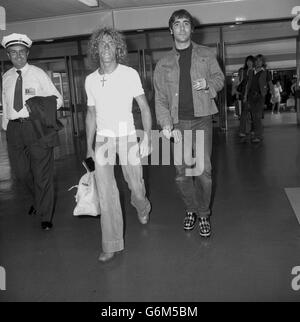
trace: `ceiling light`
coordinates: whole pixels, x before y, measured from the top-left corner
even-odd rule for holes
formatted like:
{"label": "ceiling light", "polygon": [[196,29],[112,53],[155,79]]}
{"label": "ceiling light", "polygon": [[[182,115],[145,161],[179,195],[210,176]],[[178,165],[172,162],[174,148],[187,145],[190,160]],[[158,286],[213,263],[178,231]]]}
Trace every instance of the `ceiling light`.
{"label": "ceiling light", "polygon": [[236,17],[235,20],[236,25],[237,24],[241,24],[246,21],[246,18],[244,17]]}
{"label": "ceiling light", "polygon": [[99,5],[99,4],[98,0],[77,0],[80,2],[90,7],[98,7]]}

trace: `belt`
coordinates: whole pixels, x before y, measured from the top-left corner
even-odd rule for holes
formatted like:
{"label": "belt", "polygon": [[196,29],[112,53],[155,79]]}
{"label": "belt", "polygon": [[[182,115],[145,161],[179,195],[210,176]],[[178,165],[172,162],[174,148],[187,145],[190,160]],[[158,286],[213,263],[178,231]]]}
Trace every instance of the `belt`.
{"label": "belt", "polygon": [[15,122],[22,123],[30,121],[30,120],[29,116],[28,118],[21,118],[10,120],[10,122]]}

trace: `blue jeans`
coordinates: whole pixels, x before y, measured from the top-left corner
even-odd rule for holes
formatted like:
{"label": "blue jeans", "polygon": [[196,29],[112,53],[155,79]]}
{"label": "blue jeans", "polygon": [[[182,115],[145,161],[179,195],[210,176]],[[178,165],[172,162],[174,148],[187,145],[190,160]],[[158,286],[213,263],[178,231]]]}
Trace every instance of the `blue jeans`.
{"label": "blue jeans", "polygon": [[139,147],[137,141],[135,134],[133,137],[111,138],[97,136],[95,151],[95,171],[97,187],[100,203],[101,215],[102,247],[104,252],[114,252],[124,250],[123,225],[123,219],[119,196],[119,192],[114,175],[114,166],[116,162],[116,152],[118,154],[124,177],[131,191],[131,203],[136,209],[139,215],[143,216],[150,211],[150,203],[146,196],[146,192],[143,177],[142,165],[138,156]]}
{"label": "blue jeans", "polygon": [[182,137],[182,141],[174,144],[174,160],[176,171],[176,183],[187,212],[195,212],[200,217],[209,217],[211,212],[210,207],[212,188],[212,178],[211,174],[212,170],[211,162],[212,140],[212,116],[205,116],[189,121],[182,120],[175,124],[175,129],[180,130]]}

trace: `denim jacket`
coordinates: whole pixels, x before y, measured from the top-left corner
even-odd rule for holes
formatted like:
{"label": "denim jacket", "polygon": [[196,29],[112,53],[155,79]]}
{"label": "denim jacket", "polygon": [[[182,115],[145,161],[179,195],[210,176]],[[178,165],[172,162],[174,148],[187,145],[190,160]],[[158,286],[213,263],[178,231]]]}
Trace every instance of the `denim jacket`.
{"label": "denim jacket", "polygon": [[[154,74],[155,100],[156,117],[158,122],[161,127],[170,126],[179,122],[178,117],[179,93],[179,76],[180,72],[179,65],[179,54],[174,47],[170,52],[157,63]],[[214,55],[208,47],[205,47],[192,42],[192,61],[190,74],[192,82],[201,78],[205,78],[208,85],[208,89],[199,91],[193,90],[194,116],[199,117],[206,116],[218,113],[214,99],[219,91],[224,87],[224,76]]]}

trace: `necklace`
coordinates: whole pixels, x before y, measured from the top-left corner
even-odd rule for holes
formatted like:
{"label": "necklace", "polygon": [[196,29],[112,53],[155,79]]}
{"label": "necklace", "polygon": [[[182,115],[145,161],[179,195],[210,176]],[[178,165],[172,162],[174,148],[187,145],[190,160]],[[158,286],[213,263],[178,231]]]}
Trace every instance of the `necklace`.
{"label": "necklace", "polygon": [[108,73],[101,74],[100,68],[98,71],[100,75],[102,78],[100,80],[101,84],[102,82],[102,87],[106,86],[105,85],[105,81],[106,83],[110,77],[111,74],[115,71],[118,66],[117,64],[116,66],[112,72],[107,74]]}
{"label": "necklace", "polygon": [[103,88],[105,84],[105,83],[107,80],[106,78],[105,80],[105,75],[104,73],[102,80],[101,78],[102,86]]}

